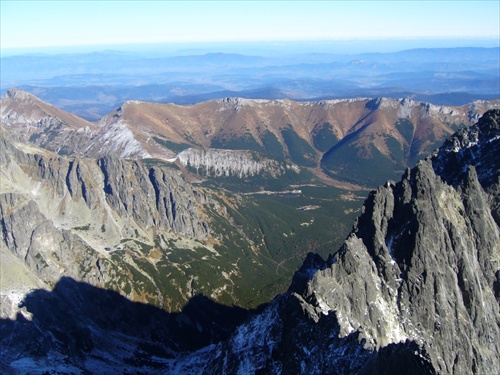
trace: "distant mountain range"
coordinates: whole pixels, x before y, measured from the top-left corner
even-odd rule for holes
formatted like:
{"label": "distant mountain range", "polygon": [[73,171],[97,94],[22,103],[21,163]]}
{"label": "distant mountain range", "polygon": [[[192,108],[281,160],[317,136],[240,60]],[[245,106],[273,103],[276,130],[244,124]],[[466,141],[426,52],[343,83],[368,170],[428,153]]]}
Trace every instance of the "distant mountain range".
{"label": "distant mountain range", "polygon": [[10,87],[17,87],[34,94],[56,106],[94,121],[118,107],[126,100],[134,100],[191,104],[222,97],[240,97],[252,99],[273,99],[316,100],[364,97],[387,97],[394,98],[409,97],[418,101],[428,101],[435,104],[460,106],[476,100],[491,100],[500,98],[499,48],[436,48],[432,49],[416,49],[390,53],[373,53],[350,55],[337,55],[325,53],[293,54],[253,56],[230,53],[206,53],[169,56],[113,51],[95,53],[56,55],[26,55],[2,57],[1,62],[1,95]]}

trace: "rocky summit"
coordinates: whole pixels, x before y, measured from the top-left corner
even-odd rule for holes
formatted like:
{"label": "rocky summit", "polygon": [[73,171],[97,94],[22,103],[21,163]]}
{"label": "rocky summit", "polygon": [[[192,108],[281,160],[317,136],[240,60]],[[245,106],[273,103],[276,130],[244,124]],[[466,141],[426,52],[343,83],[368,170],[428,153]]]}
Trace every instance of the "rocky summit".
{"label": "rocky summit", "polygon": [[499,198],[500,194],[500,110],[486,112],[477,125],[453,135],[433,156],[422,161],[413,169],[407,171],[399,183],[389,182],[371,193],[352,232],[337,253],[325,261],[311,253],[295,276],[288,292],[276,298],[264,313],[239,328],[232,338],[214,349],[214,360],[208,365],[209,373],[258,373],[347,374],[353,373],[472,374],[498,374],[500,369],[500,316],[499,312],[500,262]]}

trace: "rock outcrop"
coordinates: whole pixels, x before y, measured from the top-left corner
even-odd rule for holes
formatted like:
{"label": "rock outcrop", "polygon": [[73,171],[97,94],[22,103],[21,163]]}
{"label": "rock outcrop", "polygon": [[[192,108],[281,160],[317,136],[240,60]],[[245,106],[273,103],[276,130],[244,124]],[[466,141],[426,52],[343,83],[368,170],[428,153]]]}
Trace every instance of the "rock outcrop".
{"label": "rock outcrop", "polygon": [[310,254],[286,294],[278,297],[261,316],[240,327],[232,338],[214,351],[216,358],[208,367],[210,372],[225,373],[245,372],[322,374],[383,373],[456,374],[494,374],[500,371],[500,316],[499,312],[500,236],[498,221],[498,198],[500,194],[500,110],[487,112],[477,125],[456,134],[436,153],[407,172],[397,184],[390,182],[371,193],[365,204],[364,211],[342,248],[326,261]]}
{"label": "rock outcrop", "polygon": [[251,177],[258,175],[266,175],[274,178],[282,175],[290,170],[296,173],[300,173],[300,168],[292,163],[279,162],[273,159],[267,158],[255,152],[244,150],[204,149],[198,149],[190,148],[178,154],[177,158],[183,165],[191,168],[203,175],[219,177],[224,176],[235,176],[240,178]]}
{"label": "rock outcrop", "polygon": [[[63,276],[86,281],[93,285],[115,289],[134,299],[164,301],[158,279],[161,273],[147,274],[137,262],[142,259],[154,269],[154,263],[159,254],[150,259],[152,250],[159,244],[164,243],[163,248],[168,248],[165,242],[183,237],[191,241],[204,241],[210,236],[209,219],[204,210],[204,205],[211,200],[206,192],[187,183],[178,170],[161,166],[148,166],[138,161],[127,161],[111,156],[100,159],[68,158],[59,156],[47,151],[15,142],[2,131],[0,142],[0,164],[2,169],[0,191],[0,248],[16,255],[41,280],[48,285],[54,285]],[[136,275],[145,274],[147,283],[135,281]]]}

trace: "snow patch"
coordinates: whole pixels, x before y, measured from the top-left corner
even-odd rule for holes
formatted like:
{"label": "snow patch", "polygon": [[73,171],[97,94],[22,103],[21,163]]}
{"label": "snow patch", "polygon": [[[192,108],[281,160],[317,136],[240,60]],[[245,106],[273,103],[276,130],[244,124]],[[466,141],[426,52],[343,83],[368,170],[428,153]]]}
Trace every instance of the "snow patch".
{"label": "snow patch", "polygon": [[32,189],[31,193],[33,196],[37,196],[40,190],[42,184],[40,183],[42,182],[38,182],[34,188]]}

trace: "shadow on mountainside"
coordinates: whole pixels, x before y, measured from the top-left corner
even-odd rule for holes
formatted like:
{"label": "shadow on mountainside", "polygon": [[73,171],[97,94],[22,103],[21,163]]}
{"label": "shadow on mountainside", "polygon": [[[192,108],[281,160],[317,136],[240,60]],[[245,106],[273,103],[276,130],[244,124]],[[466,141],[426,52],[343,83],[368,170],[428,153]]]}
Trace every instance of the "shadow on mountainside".
{"label": "shadow on mountainside", "polygon": [[117,352],[126,352],[132,361],[136,361],[140,354],[152,355],[163,358],[172,358],[179,353],[193,351],[225,339],[243,322],[254,315],[257,311],[221,305],[202,295],[194,296],[186,305],[181,312],[168,312],[153,306],[128,300],[116,292],[98,288],[83,282],[79,282],[64,276],[51,291],[39,289],[27,294],[20,306],[33,315],[30,321],[19,312],[15,320],[0,319],[0,351],[2,355],[2,367],[16,358],[43,358],[55,352],[70,358],[83,358],[91,353],[100,352],[115,356]]}

